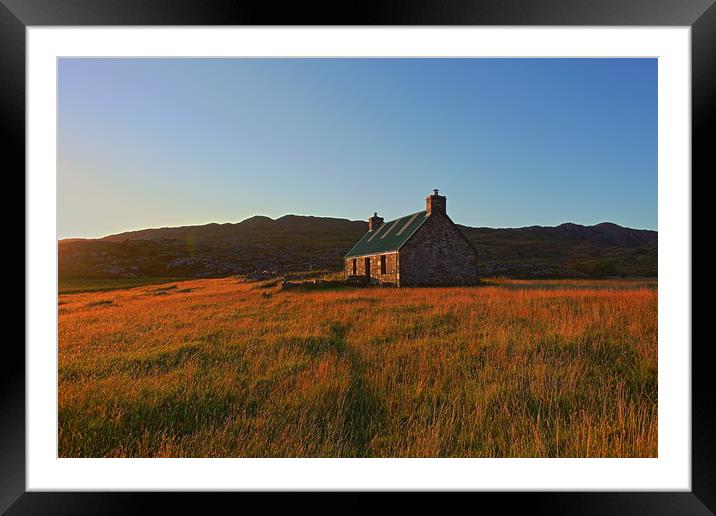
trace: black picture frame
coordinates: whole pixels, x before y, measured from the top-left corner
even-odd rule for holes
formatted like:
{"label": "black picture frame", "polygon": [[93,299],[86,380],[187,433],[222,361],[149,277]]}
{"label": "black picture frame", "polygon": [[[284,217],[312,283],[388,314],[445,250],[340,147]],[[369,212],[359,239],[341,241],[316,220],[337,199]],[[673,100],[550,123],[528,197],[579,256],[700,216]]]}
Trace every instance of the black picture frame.
{"label": "black picture frame", "polygon": [[[0,129],[5,150],[6,177],[25,167],[25,28],[32,26],[95,25],[432,25],[691,26],[692,118],[692,182],[697,169],[700,176],[716,170],[712,140],[716,107],[716,7],[713,0],[441,0],[404,0],[366,1],[359,4],[331,4],[287,2],[279,7],[269,2],[248,1],[124,0],[0,0]],[[11,515],[34,514],[134,513],[146,510],[159,501],[164,512],[218,512],[207,510],[207,504],[227,503],[233,513],[253,501],[242,500],[242,506],[235,505],[235,495],[251,499],[256,494],[206,493],[77,493],[25,492],[25,354],[18,342],[7,342],[0,383],[0,511]],[[478,493],[480,505],[488,501],[510,509],[517,505],[530,512],[553,514],[713,514],[716,510],[716,459],[715,390],[708,353],[709,341],[692,346],[692,490],[688,492],[582,492]],[[348,510],[369,510],[374,494],[353,493],[354,502],[339,502]],[[320,510],[326,501],[318,502],[315,494],[305,494],[292,501]],[[404,510],[413,504],[426,508],[424,496],[415,493],[405,500]],[[273,495],[267,509],[284,498]]]}

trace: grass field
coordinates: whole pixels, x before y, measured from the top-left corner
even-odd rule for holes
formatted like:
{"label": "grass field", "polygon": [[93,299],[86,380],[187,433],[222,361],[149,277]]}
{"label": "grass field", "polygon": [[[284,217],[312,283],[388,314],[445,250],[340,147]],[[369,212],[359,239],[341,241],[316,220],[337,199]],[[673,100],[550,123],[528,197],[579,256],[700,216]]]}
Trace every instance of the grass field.
{"label": "grass field", "polygon": [[481,287],[401,289],[387,288],[282,289],[276,282],[247,283],[231,278],[188,281],[102,292],[59,295],[59,453],[60,457],[653,457],[657,455],[657,290],[655,281],[493,281]]}

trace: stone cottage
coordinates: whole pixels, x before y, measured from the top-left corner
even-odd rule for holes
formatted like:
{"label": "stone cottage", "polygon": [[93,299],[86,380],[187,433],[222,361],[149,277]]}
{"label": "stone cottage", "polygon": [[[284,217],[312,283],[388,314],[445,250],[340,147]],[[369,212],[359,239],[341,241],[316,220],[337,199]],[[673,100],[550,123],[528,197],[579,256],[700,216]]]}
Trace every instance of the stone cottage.
{"label": "stone cottage", "polygon": [[401,286],[428,286],[469,285],[477,283],[477,252],[446,213],[446,198],[434,190],[433,194],[426,197],[426,206],[424,210],[385,223],[376,213],[368,220],[368,231],[344,257],[344,270],[346,277],[365,276],[376,282]]}

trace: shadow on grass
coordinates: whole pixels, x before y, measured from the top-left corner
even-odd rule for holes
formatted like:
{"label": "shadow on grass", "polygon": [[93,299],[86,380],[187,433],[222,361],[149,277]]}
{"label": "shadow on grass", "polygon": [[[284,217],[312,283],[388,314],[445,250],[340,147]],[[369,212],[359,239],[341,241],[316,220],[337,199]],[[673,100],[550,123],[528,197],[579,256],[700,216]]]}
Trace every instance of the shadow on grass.
{"label": "shadow on grass", "polygon": [[348,362],[350,366],[350,382],[347,394],[347,408],[341,434],[346,443],[350,443],[353,452],[352,456],[359,457],[371,457],[370,445],[374,437],[380,433],[384,425],[386,414],[386,409],[382,401],[364,379],[365,366],[358,355],[347,343],[347,336],[350,326],[334,322],[330,329],[329,338],[333,346]]}
{"label": "shadow on grass", "polygon": [[318,280],[314,282],[285,282],[281,285],[283,290],[287,290],[300,292],[311,291],[342,290],[353,290],[360,288],[346,283],[345,281],[334,280]]}

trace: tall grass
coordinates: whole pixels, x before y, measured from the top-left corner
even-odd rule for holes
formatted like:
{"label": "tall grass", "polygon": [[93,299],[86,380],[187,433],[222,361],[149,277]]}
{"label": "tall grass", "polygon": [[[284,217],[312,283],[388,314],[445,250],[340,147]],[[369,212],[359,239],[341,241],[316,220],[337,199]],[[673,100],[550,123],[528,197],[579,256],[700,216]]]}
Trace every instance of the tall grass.
{"label": "tall grass", "polygon": [[68,457],[650,457],[657,455],[657,292],[653,285],[613,281],[587,282],[568,285],[502,281],[487,286],[467,288],[397,289],[281,290],[280,284],[260,288],[232,279],[183,281],[178,289],[147,287],[120,291],[61,295],[59,310],[59,456]]}

